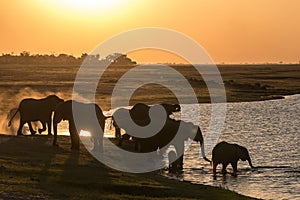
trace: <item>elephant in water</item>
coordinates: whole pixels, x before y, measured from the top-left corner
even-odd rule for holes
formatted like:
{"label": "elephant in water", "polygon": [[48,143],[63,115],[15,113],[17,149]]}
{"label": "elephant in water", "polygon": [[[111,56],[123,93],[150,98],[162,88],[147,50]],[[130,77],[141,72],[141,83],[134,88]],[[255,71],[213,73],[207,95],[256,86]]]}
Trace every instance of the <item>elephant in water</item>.
{"label": "elephant in water", "polygon": [[[107,117],[104,116],[102,110],[98,105],[93,103],[87,104],[71,100],[69,100],[62,103],[58,104],[55,110],[54,115],[53,121],[54,131],[54,136],[53,145],[57,145],[57,125],[63,120],[68,120],[69,125],[69,129],[71,140],[71,149],[79,150],[79,134],[80,130],[86,130],[90,132],[91,138],[94,142],[94,150],[102,150],[103,142],[103,137],[105,125],[105,121]],[[93,118],[93,113],[96,113],[97,120]]]}
{"label": "elephant in water", "polygon": [[47,125],[48,131],[48,135],[51,135],[51,121],[52,113],[55,109],[56,106],[60,103],[64,101],[64,100],[60,98],[55,95],[50,95],[45,98],[39,99],[28,98],[21,101],[18,108],[14,114],[9,121],[8,126],[10,126],[12,120],[19,111],[20,115],[20,122],[19,127],[17,133],[17,135],[23,135],[22,130],[23,127],[25,123],[28,123],[29,128],[32,135],[33,135],[37,132],[32,128],[31,122],[36,121],[40,121],[42,124],[42,129],[38,129],[39,133],[41,133],[46,130],[46,123]]}
{"label": "elephant in water", "polygon": [[[192,139],[197,142],[200,142],[202,154],[204,159],[210,162],[206,157],[204,152],[204,148],[203,137],[200,129],[201,128],[193,124],[179,120],[170,119],[169,115],[173,112],[169,111],[170,112],[166,111],[167,116],[166,119],[160,118],[157,120],[165,122],[162,127],[155,135],[148,137],[142,137],[144,133],[138,133],[141,137],[135,135],[134,139],[139,143],[140,148],[139,150],[144,153],[149,152],[155,151],[159,148],[161,149],[169,144],[174,146],[176,150],[177,154],[176,160],[180,160],[181,169],[183,164],[184,142],[185,140]],[[149,108],[143,104],[138,104],[128,111],[130,116],[137,125],[141,127],[146,126],[150,123]],[[117,127],[124,129],[129,136],[131,132],[136,131],[130,126],[130,119],[119,117],[117,119],[121,118],[120,123]],[[113,118],[116,119],[117,115],[122,116],[122,113],[126,112],[126,109],[122,108],[114,112]],[[180,107],[176,106],[175,112],[180,110]],[[137,106],[143,109],[137,109]]]}
{"label": "elephant in water", "polygon": [[218,143],[214,148],[212,152],[213,172],[215,175],[216,173],[216,169],[217,165],[221,163],[222,165],[222,173],[226,173],[226,168],[229,163],[230,163],[233,169],[234,173],[234,175],[237,171],[237,163],[240,158],[243,162],[247,160],[251,168],[255,168],[252,164],[249,154],[248,150],[244,147],[237,144],[231,144],[223,141],[223,142]]}

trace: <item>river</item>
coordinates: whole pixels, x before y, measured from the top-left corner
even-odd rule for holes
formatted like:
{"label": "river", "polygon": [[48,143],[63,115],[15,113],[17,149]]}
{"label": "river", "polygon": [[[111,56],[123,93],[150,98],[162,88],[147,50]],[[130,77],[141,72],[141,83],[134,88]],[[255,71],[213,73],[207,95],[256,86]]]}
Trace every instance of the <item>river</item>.
{"label": "river", "polygon": [[[218,173],[216,178],[213,178],[212,169],[209,163],[199,157],[199,145],[194,143],[185,151],[184,168],[183,173],[178,178],[196,183],[225,188],[248,196],[265,199],[300,199],[300,135],[300,95],[287,96],[285,99],[253,102],[229,103],[227,105],[226,119],[222,133],[218,141],[226,141],[230,143],[236,143],[246,147],[249,151],[254,166],[274,166],[274,168],[266,168],[250,169],[247,162],[239,161],[238,166],[239,171],[237,177],[231,175],[232,169],[230,165],[226,168],[229,173],[225,175]],[[200,104],[201,119],[200,125],[204,135],[208,127],[210,104]],[[211,159],[211,152],[207,152],[207,156]],[[219,173],[222,165],[218,165]],[[185,107],[190,105],[181,105]]]}

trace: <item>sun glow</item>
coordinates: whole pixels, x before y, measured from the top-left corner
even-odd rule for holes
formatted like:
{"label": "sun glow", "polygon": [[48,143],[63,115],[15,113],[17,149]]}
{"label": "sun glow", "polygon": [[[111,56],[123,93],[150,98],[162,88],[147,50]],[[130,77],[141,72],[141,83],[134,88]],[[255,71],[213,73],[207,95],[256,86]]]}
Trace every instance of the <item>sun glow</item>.
{"label": "sun glow", "polygon": [[89,10],[98,9],[102,7],[106,7],[107,8],[112,6],[116,6],[118,2],[118,0],[60,0],[62,3],[63,4],[68,7],[73,8],[80,10]]}
{"label": "sun glow", "polygon": [[119,8],[122,1],[120,0],[51,0],[50,2],[51,4],[61,8],[63,11],[68,12],[74,12],[79,13],[92,14],[95,12],[107,12],[113,10],[111,9]]}

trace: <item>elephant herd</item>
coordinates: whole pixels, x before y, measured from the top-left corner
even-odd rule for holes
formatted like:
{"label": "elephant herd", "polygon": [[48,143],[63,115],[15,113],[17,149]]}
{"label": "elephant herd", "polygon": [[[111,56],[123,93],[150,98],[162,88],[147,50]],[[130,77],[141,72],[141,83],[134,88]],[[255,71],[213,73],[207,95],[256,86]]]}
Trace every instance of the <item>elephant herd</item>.
{"label": "elephant herd", "polygon": [[[115,111],[112,116],[105,116],[99,105],[92,103],[88,104],[82,103],[72,100],[65,101],[55,95],[51,95],[45,98],[39,99],[28,98],[21,101],[18,108],[9,121],[8,126],[10,126],[12,120],[19,111],[20,115],[20,122],[17,135],[23,135],[22,129],[26,122],[32,135],[37,133],[32,127],[31,122],[40,121],[43,127],[37,130],[40,134],[48,128],[48,135],[52,135],[51,132],[52,121],[54,133],[53,145],[58,145],[57,140],[57,134],[58,124],[63,120],[67,120],[69,124],[69,130],[71,141],[71,148],[75,150],[79,150],[80,142],[78,131],[83,130],[88,130],[91,134],[91,139],[94,145],[94,150],[98,150],[102,151],[104,128],[106,119],[112,117],[114,127],[116,136],[120,138],[118,146],[121,146],[123,141],[132,137],[135,143],[135,150],[142,153],[152,152],[172,144],[175,148],[176,152],[170,159],[171,163],[169,167],[176,170],[182,169],[183,163],[184,141],[191,139],[199,143],[201,148],[202,156],[206,161],[211,162],[205,155],[204,146],[204,139],[200,127],[188,122],[171,118],[172,113],[181,111],[180,105],[176,104],[162,104],[151,106],[141,103],[136,104],[130,109],[121,108]],[[231,163],[234,173],[237,171],[237,163],[240,158],[242,161],[248,160],[250,166],[253,168],[249,154],[246,148],[236,144],[230,144],[226,142],[221,142],[215,146],[212,152],[212,158],[213,172],[215,175],[217,164],[223,164],[222,172],[225,173],[227,165]],[[126,134],[121,135],[121,129],[125,130]],[[153,135],[146,135],[153,132],[157,133]],[[54,112],[53,121],[52,114]],[[158,126],[159,130],[155,130]]]}

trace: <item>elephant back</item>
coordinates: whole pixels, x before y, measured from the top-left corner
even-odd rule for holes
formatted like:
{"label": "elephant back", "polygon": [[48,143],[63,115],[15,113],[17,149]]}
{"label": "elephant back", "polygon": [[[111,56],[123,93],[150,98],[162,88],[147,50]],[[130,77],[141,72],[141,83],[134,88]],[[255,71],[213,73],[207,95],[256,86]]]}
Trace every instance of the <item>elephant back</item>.
{"label": "elephant back", "polygon": [[129,111],[131,118],[134,122],[140,126],[145,126],[149,124],[150,122],[149,111],[150,107],[148,105],[141,103],[137,103],[139,104],[135,104]]}
{"label": "elephant back", "polygon": [[219,143],[213,148],[212,155],[212,159],[214,162],[217,161],[221,161],[236,160],[238,159],[238,155],[237,148],[236,144],[231,144],[224,141],[223,141]]}

